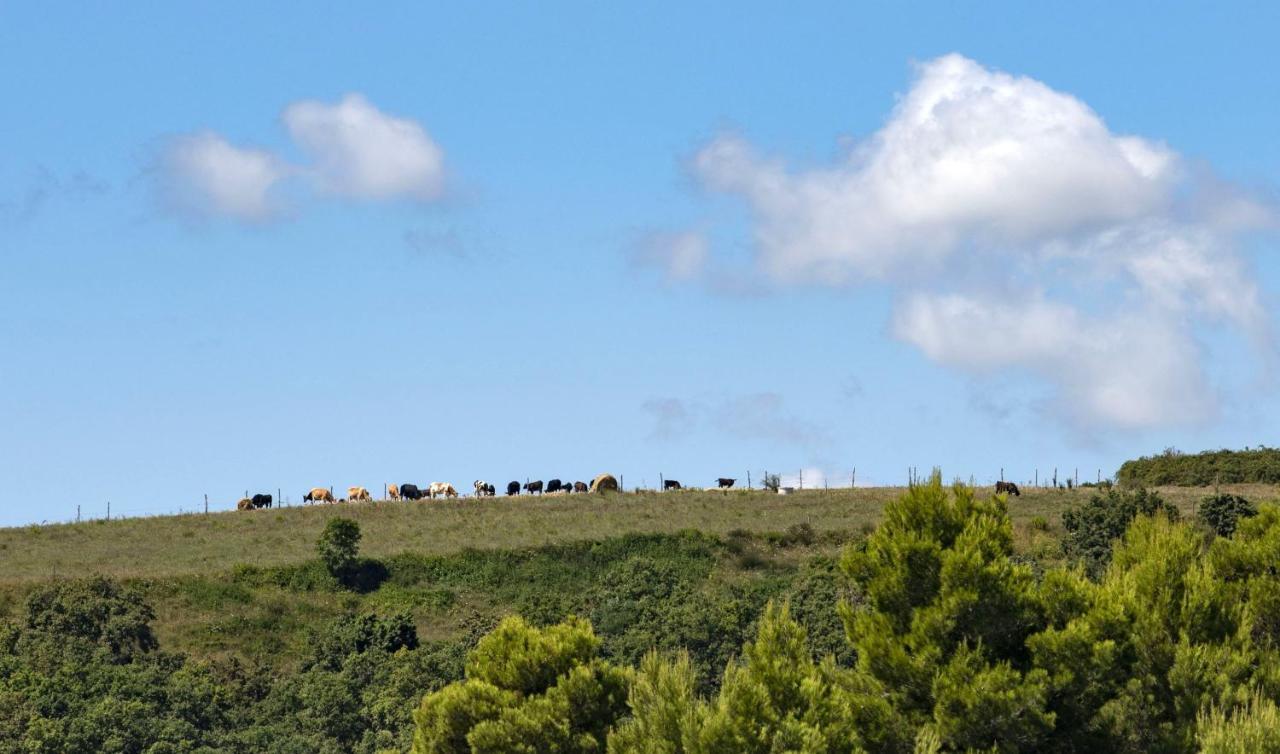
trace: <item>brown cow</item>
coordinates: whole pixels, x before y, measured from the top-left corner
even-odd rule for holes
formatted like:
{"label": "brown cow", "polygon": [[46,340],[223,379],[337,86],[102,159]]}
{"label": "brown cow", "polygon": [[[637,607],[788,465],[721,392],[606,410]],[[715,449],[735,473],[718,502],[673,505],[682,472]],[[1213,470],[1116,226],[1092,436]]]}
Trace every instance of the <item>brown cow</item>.
{"label": "brown cow", "polygon": [[334,498],[330,490],[323,488],[314,488],[307,492],[303,499],[306,502],[323,502],[334,503]]}
{"label": "brown cow", "polygon": [[369,492],[366,488],[358,486],[348,487],[348,500],[353,502],[360,501],[368,501],[372,500],[371,494]]}
{"label": "brown cow", "polygon": [[238,501],[237,506],[237,510],[241,511],[252,510],[254,509],[252,499],[248,498],[243,498]]}
{"label": "brown cow", "polygon": [[390,484],[387,488],[389,500],[396,501],[401,499],[400,492],[398,486],[394,484]]}

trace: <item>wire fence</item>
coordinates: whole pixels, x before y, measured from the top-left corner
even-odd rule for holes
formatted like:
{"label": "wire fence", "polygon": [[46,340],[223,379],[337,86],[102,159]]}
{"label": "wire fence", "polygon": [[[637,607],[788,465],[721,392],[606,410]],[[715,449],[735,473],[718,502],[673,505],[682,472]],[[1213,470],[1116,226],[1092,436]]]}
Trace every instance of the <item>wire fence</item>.
{"label": "wire fence", "polygon": [[[682,481],[666,474],[618,476],[620,489],[630,492],[661,492],[676,489],[706,489],[775,490],[785,493],[808,490],[850,489],[860,487],[905,487],[927,481],[934,469],[909,466],[896,480],[877,475],[873,478],[860,477],[856,467],[838,471],[816,468],[743,470],[738,476]],[[40,525],[167,516],[198,515],[236,510],[238,500],[215,499],[203,494],[200,499],[174,505],[170,503],[147,504],[131,501],[123,505],[115,501],[77,504],[74,515],[64,519],[39,521]],[[942,477],[948,481],[957,481],[976,487],[992,487],[997,481],[1012,482],[1023,488],[1042,489],[1071,489],[1115,481],[1109,476],[1104,476],[1101,469],[1091,469],[1092,474],[1082,474],[1079,467],[1048,467],[1013,472],[1004,468],[986,476]],[[271,494],[273,507],[290,508],[305,505],[300,496],[285,495],[282,487],[256,494]],[[376,501],[389,500],[388,488],[385,484],[370,490]],[[473,489],[456,487],[460,498],[474,497]],[[497,497],[505,496],[506,484],[497,484]],[[244,497],[251,498],[254,493],[245,489]]]}

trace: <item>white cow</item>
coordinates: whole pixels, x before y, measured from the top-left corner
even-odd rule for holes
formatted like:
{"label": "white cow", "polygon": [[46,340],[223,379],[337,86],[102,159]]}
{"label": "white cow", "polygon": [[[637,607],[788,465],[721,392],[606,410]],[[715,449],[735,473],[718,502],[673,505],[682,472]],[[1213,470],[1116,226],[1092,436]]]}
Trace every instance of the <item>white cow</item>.
{"label": "white cow", "polygon": [[442,496],[451,497],[458,497],[458,492],[451,484],[443,482],[433,482],[429,485],[428,494],[429,497],[434,498]]}

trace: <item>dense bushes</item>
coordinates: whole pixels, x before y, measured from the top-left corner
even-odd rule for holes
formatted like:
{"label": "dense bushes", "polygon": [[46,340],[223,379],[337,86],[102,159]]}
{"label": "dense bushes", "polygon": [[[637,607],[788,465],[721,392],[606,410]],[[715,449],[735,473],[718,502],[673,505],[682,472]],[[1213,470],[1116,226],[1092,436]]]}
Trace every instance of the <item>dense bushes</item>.
{"label": "dense bushes", "polygon": [[1063,552],[1068,558],[1080,563],[1091,576],[1099,576],[1109,561],[1114,543],[1122,536],[1132,521],[1139,515],[1153,515],[1158,512],[1176,520],[1179,514],[1176,508],[1166,505],[1157,493],[1141,488],[1134,490],[1109,487],[1100,492],[1094,492],[1086,504],[1069,508],[1063,512],[1062,521],[1066,532],[1062,544]]}
{"label": "dense bushes", "polygon": [[1239,519],[1257,515],[1257,508],[1245,498],[1235,495],[1223,493],[1204,498],[1197,507],[1197,518],[1212,530],[1217,536],[1228,537],[1232,536],[1238,524]]}
{"label": "dense bushes", "polygon": [[[1065,568],[1017,556],[1005,504],[933,478],[886,507],[880,528],[848,545],[839,560],[807,549],[826,541],[802,529],[773,536],[645,535],[514,552],[477,552],[445,558],[403,555],[386,560],[382,584],[367,595],[340,587],[320,564],[243,570],[199,591],[205,606],[297,589],[345,614],[305,634],[304,651],[273,668],[230,659],[199,661],[157,647],[146,583],[60,582],[32,591],[15,621],[0,625],[0,751],[376,753],[391,751],[688,753],[1028,751],[1047,752],[1235,752],[1276,750],[1276,705],[1280,688],[1280,507],[1262,504],[1251,517],[1239,500],[1204,502],[1200,514],[1217,526],[1236,513],[1232,536],[1209,537],[1201,526],[1177,521],[1158,496],[1142,491],[1102,490],[1063,517]],[[435,594],[450,611],[475,611],[448,641],[420,641],[417,624],[439,636],[438,613],[416,607]],[[734,567],[749,554],[751,569]]]}
{"label": "dense bushes", "polygon": [[[813,654],[811,642],[785,606],[769,607],[739,657],[727,664],[718,690],[702,694],[695,666],[684,653],[648,653],[629,677],[626,714],[609,705],[606,715],[617,717],[607,740],[613,754],[663,754],[994,751],[999,752],[1236,752],[1277,750],[1275,701],[1280,688],[1280,510],[1271,504],[1239,522],[1234,537],[1207,540],[1196,527],[1177,521],[1154,494],[1100,494],[1073,516],[1076,566],[1036,574],[1013,558],[1010,524],[1002,500],[979,501],[964,487],[945,489],[937,476],[887,507],[883,523],[866,541],[850,548],[840,564],[858,598],[842,607],[846,638],[857,659],[853,668]],[[450,694],[461,694],[464,684],[426,698],[419,716],[420,751],[480,751],[477,721],[516,716],[535,696],[507,685],[481,689],[451,716],[440,712]],[[548,661],[543,673],[521,665],[521,675],[561,684],[594,655],[582,652],[572,661]],[[599,728],[577,749],[564,738],[534,746],[506,737],[509,751],[599,751]],[[443,718],[459,720],[472,733],[451,739],[453,748],[432,748],[428,737]],[[1098,558],[1095,546],[1119,527],[1109,558]],[[502,641],[509,664],[510,646],[536,647],[540,640]],[[567,724],[543,717],[554,730],[579,730],[585,722]],[[589,629],[575,621],[571,629],[587,637]]]}
{"label": "dense bushes", "polygon": [[1261,447],[1257,449],[1238,451],[1228,450],[1206,451],[1195,454],[1185,454],[1171,448],[1158,455],[1124,462],[1118,471],[1117,478],[1122,484],[1154,486],[1165,485],[1200,486],[1254,482],[1272,484],[1280,483],[1280,449]]}
{"label": "dense bushes", "polygon": [[533,628],[516,616],[503,621],[495,631],[481,641],[468,657],[465,679],[426,696],[414,716],[417,724],[412,751],[416,754],[504,754],[516,751],[532,754],[585,754],[603,751],[608,731],[626,709],[627,673],[599,658],[600,641],[586,622],[575,619],[544,629]]}

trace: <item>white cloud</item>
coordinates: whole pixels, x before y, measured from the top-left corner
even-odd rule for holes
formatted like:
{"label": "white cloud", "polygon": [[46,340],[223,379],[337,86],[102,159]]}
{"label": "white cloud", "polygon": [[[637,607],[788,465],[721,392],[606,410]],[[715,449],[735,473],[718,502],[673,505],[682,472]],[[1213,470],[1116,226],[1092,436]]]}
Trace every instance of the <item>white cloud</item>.
{"label": "white cloud", "polygon": [[296,102],[284,109],[283,120],[293,140],[314,159],[314,173],[322,190],[346,197],[381,200],[401,198],[429,201],[440,197],[444,187],[443,151],[418,122],[383,113],[358,94],[348,94],[336,105],[313,101]]}
{"label": "white cloud", "polygon": [[633,255],[633,261],[640,265],[657,267],[663,271],[665,281],[670,282],[683,282],[695,279],[701,275],[704,270],[709,254],[709,248],[705,236],[696,230],[670,233],[654,233],[645,238],[640,244]]}
{"label": "white cloud", "polygon": [[718,137],[695,156],[694,171],[711,188],[744,196],[755,215],[757,242],[765,272],[776,278],[837,283],[909,272],[919,264],[935,265],[976,243],[998,249],[1141,217],[1165,207],[1179,170],[1177,157],[1164,146],[1135,137],[1113,135],[1093,111],[1076,99],[1033,80],[990,71],[956,54],[921,65],[918,79],[882,129],[831,167],[792,173],[779,161],[762,158],[739,136]]}
{"label": "white cloud", "polygon": [[884,282],[900,292],[891,332],[940,364],[983,375],[1010,368],[1028,371],[1052,387],[1057,412],[1082,430],[1100,427],[1140,428],[1202,421],[1216,414],[1216,396],[1203,367],[1206,352],[1194,335],[1206,321],[1245,332],[1268,361],[1275,348],[1261,294],[1236,246],[1239,232],[1277,227],[1275,202],[1259,200],[1247,191],[1188,169],[1184,159],[1156,140],[1111,132],[1100,116],[1078,99],[1032,79],[990,70],[957,54],[918,65],[916,80],[878,131],[827,166],[798,170],[760,153],[740,135],[721,136],[696,153],[691,169],[706,188],[742,198],[750,212],[758,274],[780,284]]}
{"label": "white cloud", "polygon": [[1012,301],[986,299],[958,294],[937,295],[913,294],[900,303],[894,315],[893,330],[897,337],[919,348],[930,360],[975,373],[996,374],[1007,368],[1024,369],[1058,387],[1052,402],[1055,413],[1083,432],[1100,425],[1135,430],[1156,425],[1202,422],[1217,411],[1204,374],[1198,365],[1199,350],[1189,335],[1162,312],[1132,311],[1106,318],[1091,318],[1070,305],[1049,301],[1039,296]]}
{"label": "white cloud", "polygon": [[211,131],[177,137],[167,145],[162,158],[167,200],[183,211],[204,215],[225,215],[239,220],[262,221],[274,216],[278,207],[272,195],[273,190],[289,173],[289,167],[269,152],[236,146]]}

